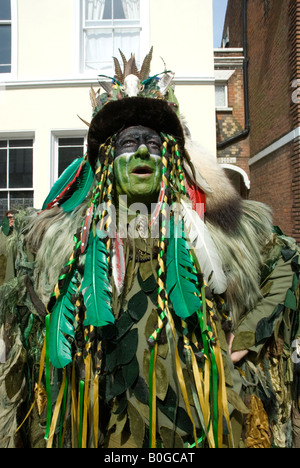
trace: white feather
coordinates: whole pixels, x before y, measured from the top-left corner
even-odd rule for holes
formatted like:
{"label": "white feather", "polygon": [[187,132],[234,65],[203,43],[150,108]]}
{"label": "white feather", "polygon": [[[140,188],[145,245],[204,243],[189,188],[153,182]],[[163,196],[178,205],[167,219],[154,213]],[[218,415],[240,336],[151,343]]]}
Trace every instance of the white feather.
{"label": "white feather", "polygon": [[113,242],[112,251],[112,273],[118,296],[122,293],[126,271],[124,248],[122,240],[117,234]]}
{"label": "white feather", "polygon": [[221,261],[217,251],[216,247],[204,222],[197,213],[197,212],[193,210],[191,204],[182,200],[181,203],[183,210],[183,218],[186,235],[193,247],[202,272],[208,285],[214,293],[219,294],[224,293],[227,287],[227,280],[223,270]]}

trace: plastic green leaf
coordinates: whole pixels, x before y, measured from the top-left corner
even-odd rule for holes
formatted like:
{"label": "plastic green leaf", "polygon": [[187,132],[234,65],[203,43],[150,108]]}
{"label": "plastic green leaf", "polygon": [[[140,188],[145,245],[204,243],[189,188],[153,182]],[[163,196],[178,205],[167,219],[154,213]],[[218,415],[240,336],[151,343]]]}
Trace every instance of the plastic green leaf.
{"label": "plastic green leaf", "polygon": [[187,318],[200,309],[202,304],[197,286],[197,277],[195,269],[189,253],[189,248],[184,234],[184,230],[181,223],[175,223],[172,217],[170,231],[170,237],[168,246],[166,263],[167,267],[166,284],[166,289],[176,315],[183,319]]}
{"label": "plastic green leaf", "polygon": [[80,205],[84,201],[90,190],[92,183],[94,179],[94,173],[88,161],[84,165],[80,175],[75,183],[77,184],[75,190],[68,200],[61,204],[61,206],[65,212],[70,212]]}
{"label": "plastic green leaf", "polygon": [[111,307],[111,286],[109,281],[107,255],[107,250],[103,241],[101,240],[91,232],[86,257],[84,276],[82,286],[82,290],[86,307],[86,318],[84,322],[84,326],[91,325],[98,327],[104,326],[110,323],[114,323],[114,318]]}
{"label": "plastic green leaf", "polygon": [[66,294],[61,294],[55,304],[52,310],[51,315],[49,333],[49,355],[52,365],[57,368],[63,368],[71,362],[72,362],[71,345],[66,336],[67,335],[74,339],[74,326],[73,328],[74,317],[73,313],[75,308],[70,299],[71,295],[75,293],[77,289],[73,279],[72,279],[67,290]]}

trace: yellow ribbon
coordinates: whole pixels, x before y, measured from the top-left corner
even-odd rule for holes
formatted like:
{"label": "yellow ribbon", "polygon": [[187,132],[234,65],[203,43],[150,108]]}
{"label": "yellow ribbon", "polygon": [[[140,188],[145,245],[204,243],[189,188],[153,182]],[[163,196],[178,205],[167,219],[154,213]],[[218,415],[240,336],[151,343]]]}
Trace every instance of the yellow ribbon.
{"label": "yellow ribbon", "polygon": [[156,374],[155,372],[158,347],[157,342],[155,342],[154,347],[152,351],[153,355],[152,356],[152,360],[150,368],[150,372],[152,372],[149,382],[151,382],[151,405],[149,409],[150,411],[149,418],[150,432],[151,430],[150,437],[150,448],[155,448],[156,442]]}
{"label": "yellow ribbon", "polygon": [[[213,435],[212,424],[209,428],[210,408],[209,403],[206,403],[207,399],[209,399],[209,392],[205,394],[207,398],[205,399],[203,392],[203,388],[204,384],[203,379],[203,375],[202,370],[200,373],[198,366],[196,358],[194,353],[191,347],[190,347],[192,362],[193,373],[201,409],[203,415],[207,433],[207,437],[210,448],[215,448],[215,444]],[[209,371],[209,365],[207,370]]]}
{"label": "yellow ribbon", "polygon": [[53,413],[53,414],[50,427],[49,435],[47,443],[47,448],[52,448],[54,435],[55,434],[55,430],[57,423],[58,418],[64,394],[64,392],[66,381],[66,369],[64,369],[64,373],[62,382]]}
{"label": "yellow ribbon", "polygon": [[82,448],[86,448],[87,444],[87,418],[88,412],[90,405],[90,385],[91,365],[91,356],[92,355],[88,354],[85,359],[85,377],[84,398],[83,420],[82,433]]}
{"label": "yellow ribbon", "polygon": [[98,448],[99,428],[99,378],[98,373],[95,374],[93,385],[93,405],[94,405],[93,409],[94,417],[94,440],[95,448]]}
{"label": "yellow ribbon", "polygon": [[[196,427],[193,419],[191,411],[186,387],[183,374],[178,351],[177,346],[175,346],[175,360],[178,379],[180,385],[181,391],[183,397],[187,412],[193,426],[193,435],[196,447],[198,447],[198,443],[196,431]],[[172,333],[175,340],[176,340],[175,326],[170,312],[168,306],[166,306],[166,310],[168,319],[171,326]]]}
{"label": "yellow ribbon", "polygon": [[[46,345],[46,340],[44,340],[43,346],[40,359],[40,363],[39,376],[37,386],[37,394],[39,391],[41,382],[43,374],[44,368],[45,359]],[[36,402],[35,400],[34,400],[27,414],[22,422],[18,427],[16,430],[16,434],[18,432],[25,422],[29,416],[33,409]]]}
{"label": "yellow ribbon", "polygon": [[77,406],[76,384],[76,357],[74,357],[73,362],[72,370],[71,385],[71,418],[72,440],[72,447],[75,448],[78,446],[78,429]]}
{"label": "yellow ribbon", "polygon": [[[215,349],[215,355],[218,372],[219,380],[218,398],[219,414],[219,435],[218,433],[219,448],[221,448],[223,440],[223,435],[221,431],[223,425],[221,419],[224,411],[224,416],[228,427],[229,435],[229,445],[231,449],[233,446],[233,441],[231,431],[231,425],[228,407],[228,403],[226,387],[225,375],[222,354],[219,340],[217,338]],[[216,326],[212,319],[213,328],[216,336],[217,336]]]}

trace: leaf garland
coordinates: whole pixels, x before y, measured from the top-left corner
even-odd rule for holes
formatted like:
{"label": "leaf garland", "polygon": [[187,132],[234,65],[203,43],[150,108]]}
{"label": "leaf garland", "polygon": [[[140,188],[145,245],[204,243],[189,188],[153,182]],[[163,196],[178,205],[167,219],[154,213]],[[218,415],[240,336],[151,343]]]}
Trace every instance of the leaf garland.
{"label": "leaf garland", "polygon": [[109,280],[107,255],[108,255],[106,247],[103,241],[96,235],[95,237],[92,231],[89,237],[89,242],[87,250],[85,265],[84,276],[82,284],[82,291],[86,308],[86,317],[84,321],[85,326],[91,325],[96,327],[100,327],[109,324],[114,323],[115,320],[112,312],[111,303],[111,286]]}
{"label": "leaf garland", "polygon": [[170,237],[167,252],[166,264],[167,268],[166,281],[166,289],[176,315],[183,319],[186,319],[199,310],[202,304],[197,286],[198,279],[196,270],[190,256],[188,244],[185,236],[182,222],[175,222],[174,217],[170,221]]}

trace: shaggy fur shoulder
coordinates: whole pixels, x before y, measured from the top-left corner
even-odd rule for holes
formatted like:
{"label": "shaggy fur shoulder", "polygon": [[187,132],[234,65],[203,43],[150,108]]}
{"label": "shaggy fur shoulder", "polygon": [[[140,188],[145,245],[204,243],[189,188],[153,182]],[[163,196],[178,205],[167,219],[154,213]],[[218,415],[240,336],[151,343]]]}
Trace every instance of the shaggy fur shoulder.
{"label": "shaggy fur shoulder", "polygon": [[242,199],[235,189],[227,176],[225,171],[217,162],[215,158],[204,153],[201,147],[189,141],[186,144],[186,152],[192,164],[195,168],[200,177],[197,178],[196,182],[206,195],[206,218],[212,223],[218,226],[229,234],[236,230],[238,221],[241,215],[242,209]]}
{"label": "shaggy fur shoulder", "polygon": [[229,234],[219,226],[209,221],[206,222],[219,253],[228,282],[226,294],[226,298],[234,326],[236,326],[239,320],[244,313],[254,308],[262,296],[260,289],[260,273],[264,258],[264,249],[272,237],[272,221],[271,210],[265,205],[259,202],[242,200],[241,205],[241,214],[237,222],[237,228]]}

